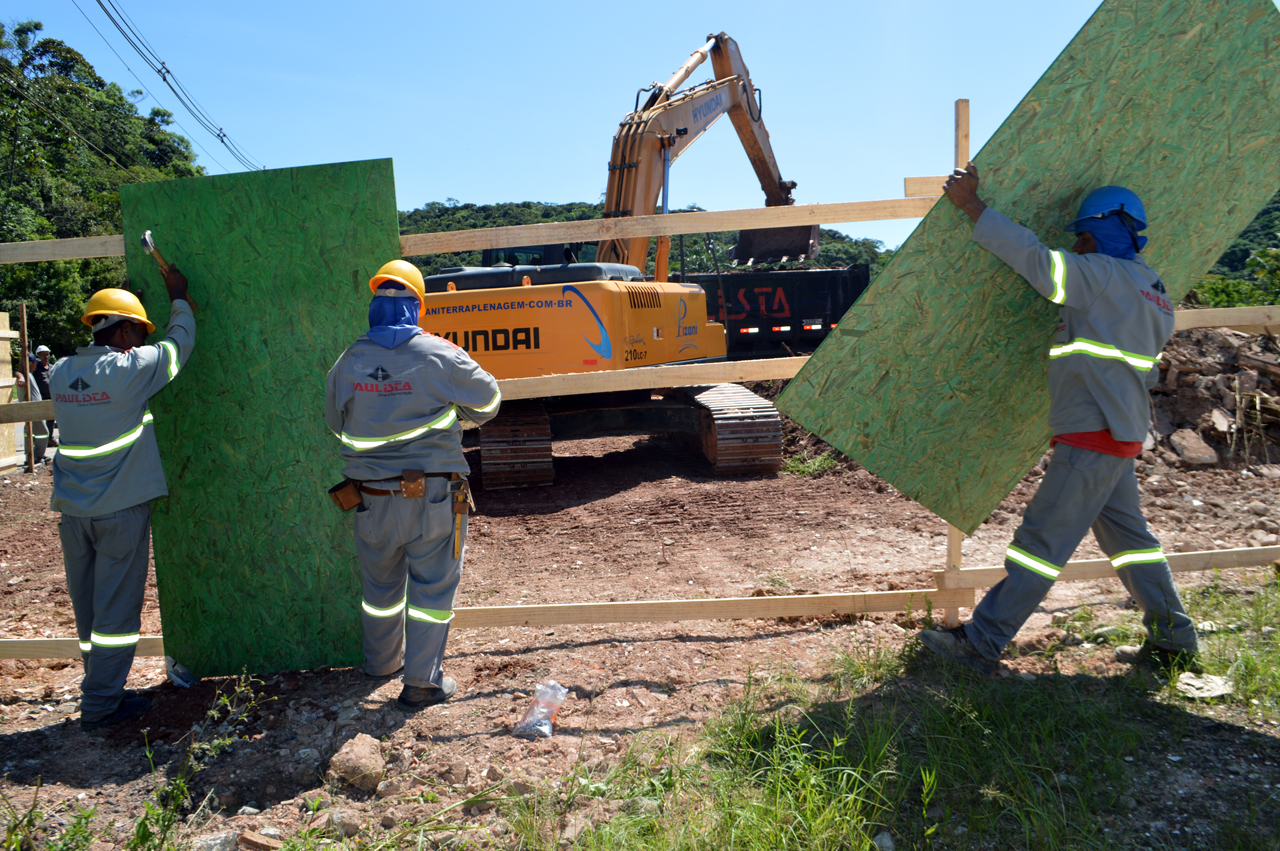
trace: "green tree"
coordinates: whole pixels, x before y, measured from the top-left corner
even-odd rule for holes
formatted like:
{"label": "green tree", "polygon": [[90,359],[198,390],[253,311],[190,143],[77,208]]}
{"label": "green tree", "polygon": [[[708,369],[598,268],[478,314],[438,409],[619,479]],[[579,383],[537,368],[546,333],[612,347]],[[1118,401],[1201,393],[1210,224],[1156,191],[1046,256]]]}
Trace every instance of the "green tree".
{"label": "green tree", "polygon": [[[121,184],[201,175],[205,170],[196,164],[190,141],[170,130],[172,114],[156,107],[144,118],[135,107],[142,91],[125,92],[119,85],[104,81],[81,54],[60,40],[40,36],[44,26],[38,21],[22,21],[10,28],[0,25],[0,187],[0,241],[8,242],[118,234],[123,229],[118,188]],[[49,345],[57,355],[65,355],[89,341],[88,328],[78,321],[86,298],[97,289],[125,284],[124,264],[118,258],[0,266],[0,311],[16,312],[20,301],[28,304],[28,328],[33,342]]]}

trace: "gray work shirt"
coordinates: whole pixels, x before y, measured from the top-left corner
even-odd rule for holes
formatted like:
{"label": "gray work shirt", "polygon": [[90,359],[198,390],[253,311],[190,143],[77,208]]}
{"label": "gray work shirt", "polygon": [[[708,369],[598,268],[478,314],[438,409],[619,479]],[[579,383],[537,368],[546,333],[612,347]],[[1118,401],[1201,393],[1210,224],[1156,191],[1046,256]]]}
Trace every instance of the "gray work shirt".
{"label": "gray work shirt", "polygon": [[54,487],[50,508],[75,516],[95,517],[138,505],[169,494],[147,401],[176,377],[189,358],[195,343],[195,323],[189,304],[183,300],[175,300],[164,339],[160,343],[127,350],[98,345],[78,348],[76,355],[59,360],[50,371],[50,388],[61,440],[53,465]]}
{"label": "gray work shirt", "polygon": [[1174,329],[1174,309],[1159,277],[1138,254],[1130,261],[1098,253],[1081,255],[1045,247],[1031,230],[1016,224],[993,209],[987,207],[974,227],[972,239],[1007,263],[1046,298],[1060,306],[1058,330],[1049,353],[1048,375],[1051,404],[1048,423],[1054,435],[1108,430],[1116,441],[1135,442],[1144,440],[1150,424],[1149,390],[1158,380],[1158,358]]}
{"label": "gray work shirt", "polygon": [[405,469],[467,474],[470,470],[461,449],[461,418],[481,426],[497,414],[501,398],[496,380],[458,346],[424,332],[389,350],[363,335],[341,355],[328,374],[325,415],[328,426],[342,442],[343,475],[362,482],[399,478]]}

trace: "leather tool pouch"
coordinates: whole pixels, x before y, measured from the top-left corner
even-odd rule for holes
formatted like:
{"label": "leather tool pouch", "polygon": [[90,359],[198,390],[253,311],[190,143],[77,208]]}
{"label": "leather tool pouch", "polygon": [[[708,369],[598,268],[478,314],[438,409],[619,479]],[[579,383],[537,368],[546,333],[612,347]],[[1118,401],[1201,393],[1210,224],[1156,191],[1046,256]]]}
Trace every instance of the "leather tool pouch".
{"label": "leather tool pouch", "polygon": [[452,509],[454,514],[468,515],[475,512],[475,506],[467,480],[458,476],[449,482],[449,490],[452,495]]}
{"label": "leather tool pouch", "polygon": [[330,488],[328,493],[338,507],[345,512],[358,507],[363,501],[358,482],[345,478],[341,483]]}
{"label": "leather tool pouch", "polygon": [[425,496],[426,481],[425,470],[403,470],[400,485],[400,494],[402,498],[421,498]]}

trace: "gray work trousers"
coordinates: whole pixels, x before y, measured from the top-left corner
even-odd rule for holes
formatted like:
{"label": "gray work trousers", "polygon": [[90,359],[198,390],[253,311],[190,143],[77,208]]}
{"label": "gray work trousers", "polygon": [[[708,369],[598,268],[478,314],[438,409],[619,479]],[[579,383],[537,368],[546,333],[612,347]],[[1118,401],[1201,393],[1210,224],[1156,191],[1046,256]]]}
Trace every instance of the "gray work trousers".
{"label": "gray work trousers", "polygon": [[[455,520],[446,478],[427,478],[425,497],[406,499],[398,495],[363,495],[363,504],[355,511],[355,540],[362,572],[365,669],[373,675],[390,674],[404,664],[403,684],[418,687],[439,687],[443,676],[442,662],[465,552],[462,548],[454,559]],[[465,543],[467,516],[462,516],[461,536]]]}
{"label": "gray work trousers", "polygon": [[98,721],[112,714],[120,704],[140,633],[142,608],[147,577],[151,508],[149,502],[101,516],[83,517],[62,514],[59,527],[68,587],[72,603],[85,671],[82,683],[81,721]]}
{"label": "gray work trousers", "polygon": [[1057,572],[1065,565],[1091,527],[1101,549],[1116,567],[1117,576],[1144,613],[1144,625],[1152,642],[1168,650],[1197,652],[1197,633],[1181,602],[1168,565],[1142,514],[1133,460],[1057,443],[1040,487],[1028,505],[1005,560],[1008,576],[990,590],[975,609],[965,635],[985,657],[994,661],[1046,596]]}

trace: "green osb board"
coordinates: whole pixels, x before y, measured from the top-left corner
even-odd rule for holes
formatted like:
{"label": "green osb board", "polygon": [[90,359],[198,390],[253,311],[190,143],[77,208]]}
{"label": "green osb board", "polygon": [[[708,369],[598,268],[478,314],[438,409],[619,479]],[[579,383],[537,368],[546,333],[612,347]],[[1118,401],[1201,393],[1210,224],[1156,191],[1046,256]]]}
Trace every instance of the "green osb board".
{"label": "green osb board", "polygon": [[[1108,183],[1128,186],[1144,199],[1150,223],[1145,256],[1178,301],[1280,186],[1280,14],[1269,0],[1106,0],[975,158],[981,177],[980,194],[989,205],[1034,231],[1048,246],[1070,248],[1075,236],[1064,230],[1088,191]],[[1048,443],[1047,350],[1055,333],[1057,309],[996,257],[970,241],[971,220],[945,199],[939,201],[777,401],[786,414],[963,531],[975,530],[1043,453]]]}
{"label": "green osb board", "polygon": [[150,402],[171,496],[153,504],[153,538],[166,652],[202,676],[354,664],[361,660],[360,583],[349,519],[335,508],[325,490],[340,477],[336,442],[323,420],[326,372],[342,351],[367,327],[368,280],[381,264],[400,255],[391,160],[375,160],[121,186],[127,266],[134,287],[143,287],[145,305],[161,336],[171,310],[156,263],[140,249],[140,234],[150,229],[161,253],[187,275],[196,304],[197,347],[182,373]]}

